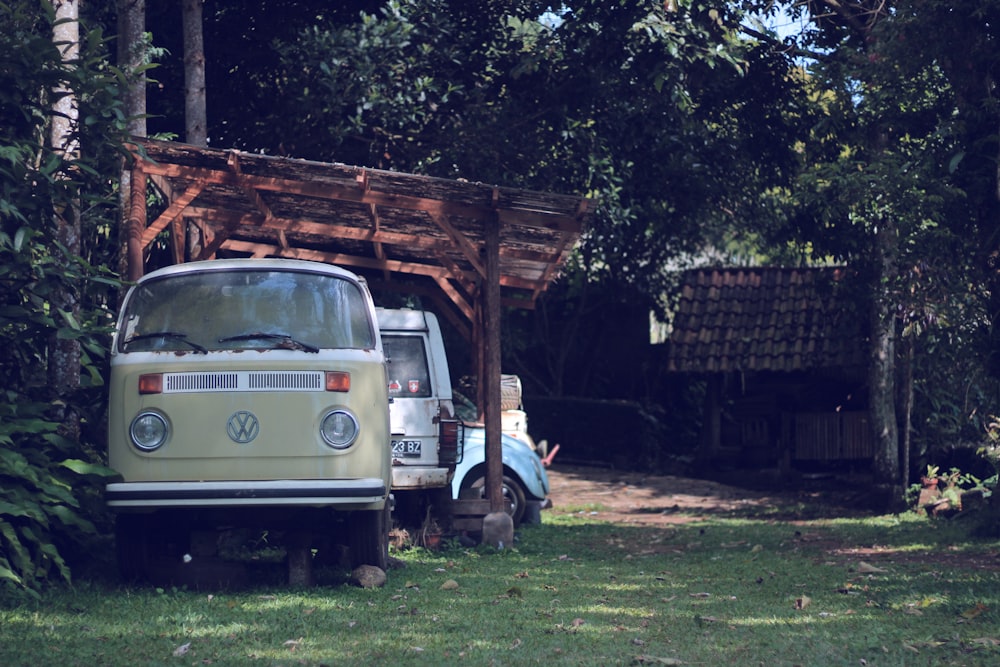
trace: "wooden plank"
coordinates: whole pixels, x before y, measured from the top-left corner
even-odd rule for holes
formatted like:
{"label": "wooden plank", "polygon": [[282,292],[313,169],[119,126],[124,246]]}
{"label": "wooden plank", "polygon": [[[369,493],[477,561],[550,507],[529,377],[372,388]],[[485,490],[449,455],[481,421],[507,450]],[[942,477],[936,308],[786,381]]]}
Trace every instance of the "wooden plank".
{"label": "wooden plank", "polygon": [[[458,499],[452,501],[449,507],[449,519],[452,531],[482,532],[484,517],[491,512],[490,499]],[[509,512],[511,506],[508,500],[504,499],[505,507]]]}
{"label": "wooden plank", "polygon": [[450,513],[453,517],[466,515],[477,516],[484,516],[490,512],[490,501],[487,499],[457,499],[452,501],[449,507]]}

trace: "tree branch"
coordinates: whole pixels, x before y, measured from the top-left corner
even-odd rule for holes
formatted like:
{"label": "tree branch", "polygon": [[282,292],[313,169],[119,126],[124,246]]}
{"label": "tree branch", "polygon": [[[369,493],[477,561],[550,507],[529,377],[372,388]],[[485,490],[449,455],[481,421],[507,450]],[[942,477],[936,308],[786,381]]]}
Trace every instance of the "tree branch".
{"label": "tree branch", "polygon": [[819,61],[824,61],[829,59],[829,55],[823,53],[802,48],[779,40],[772,36],[748,26],[740,24],[740,32],[770,45],[780,52],[784,52],[794,58],[807,58]]}

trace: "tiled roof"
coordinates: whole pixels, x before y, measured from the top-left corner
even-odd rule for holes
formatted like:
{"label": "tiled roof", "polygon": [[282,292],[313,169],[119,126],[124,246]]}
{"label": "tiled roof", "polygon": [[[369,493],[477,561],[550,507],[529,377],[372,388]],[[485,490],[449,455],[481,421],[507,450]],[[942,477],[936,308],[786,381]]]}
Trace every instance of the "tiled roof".
{"label": "tiled roof", "polygon": [[727,269],[699,269],[685,272],[682,282],[681,297],[674,319],[669,348],[668,369],[675,372],[790,371],[819,368],[858,367],[867,362],[863,319],[851,307],[851,302],[844,293],[846,271],[842,268],[731,268]]}

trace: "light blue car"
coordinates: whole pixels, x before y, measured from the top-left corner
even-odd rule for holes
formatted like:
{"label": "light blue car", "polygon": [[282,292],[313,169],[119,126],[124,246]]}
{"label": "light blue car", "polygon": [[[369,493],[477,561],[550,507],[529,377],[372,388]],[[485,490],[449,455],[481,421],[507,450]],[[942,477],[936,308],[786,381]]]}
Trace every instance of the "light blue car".
{"label": "light blue car", "polygon": [[[547,497],[550,489],[548,476],[539,456],[528,444],[504,433],[501,437],[503,471],[502,488],[504,497],[511,503],[511,513],[515,527],[521,523],[536,523],[540,521],[539,510],[552,506]],[[452,494],[455,499],[484,498],[486,470],[485,457],[485,428],[480,424],[467,422],[464,431],[464,451],[462,459],[457,465],[452,484]],[[463,404],[468,405],[467,400],[455,393],[456,412],[463,414]]]}

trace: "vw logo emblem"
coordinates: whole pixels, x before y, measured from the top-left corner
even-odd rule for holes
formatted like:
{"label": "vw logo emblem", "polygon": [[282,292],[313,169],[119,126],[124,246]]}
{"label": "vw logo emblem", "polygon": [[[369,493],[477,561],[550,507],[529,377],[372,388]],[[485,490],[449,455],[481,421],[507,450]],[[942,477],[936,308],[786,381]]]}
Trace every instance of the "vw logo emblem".
{"label": "vw logo emblem", "polygon": [[248,411],[239,411],[230,416],[227,423],[227,432],[230,438],[235,442],[242,444],[248,443],[255,439],[259,432],[259,422],[255,415]]}

